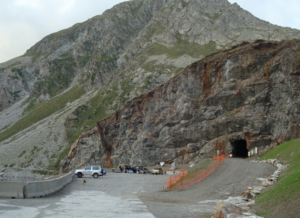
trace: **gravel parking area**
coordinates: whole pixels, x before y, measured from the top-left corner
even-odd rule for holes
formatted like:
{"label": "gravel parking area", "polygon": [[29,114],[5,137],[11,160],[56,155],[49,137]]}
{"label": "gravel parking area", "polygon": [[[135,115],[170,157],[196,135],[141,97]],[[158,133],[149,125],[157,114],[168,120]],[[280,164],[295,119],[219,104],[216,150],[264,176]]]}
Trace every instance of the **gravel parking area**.
{"label": "gravel parking area", "polygon": [[71,183],[58,192],[45,198],[33,199],[0,199],[0,217],[88,217],[97,217],[101,214],[102,217],[153,217],[161,218],[172,217],[210,217],[211,214],[216,204],[217,200],[225,199],[231,196],[238,196],[249,187],[260,183],[256,178],[269,176],[274,170],[272,165],[260,163],[251,163],[247,160],[239,159],[226,159],[214,173],[201,182],[185,190],[165,192],[163,189],[168,178],[168,175],[147,175],[116,173],[108,171],[106,176],[102,176],[97,179],[91,177],[83,178],[87,181],[86,185],[82,185],[82,179],[75,177]]}

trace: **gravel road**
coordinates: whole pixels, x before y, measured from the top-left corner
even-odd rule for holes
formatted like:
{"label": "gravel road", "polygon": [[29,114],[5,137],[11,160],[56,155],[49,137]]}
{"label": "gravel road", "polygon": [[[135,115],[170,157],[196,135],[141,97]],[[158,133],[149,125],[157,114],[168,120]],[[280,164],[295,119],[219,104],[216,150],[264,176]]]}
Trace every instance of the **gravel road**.
{"label": "gravel road", "polygon": [[201,182],[182,191],[172,191],[166,192],[162,190],[166,183],[168,176],[164,175],[146,175],[114,173],[108,172],[106,176],[100,177],[98,179],[86,178],[87,184],[83,186],[81,183],[82,179],[74,178],[72,182],[60,191],[48,197],[36,199],[0,199],[0,217],[64,217],[97,217],[101,214],[102,217],[153,217],[161,218],[170,217],[210,217],[211,214],[218,200],[226,199],[230,196],[238,196],[250,186],[259,185],[259,181],[255,178],[266,177],[272,174],[274,170],[272,165],[261,163],[252,163],[248,160],[238,159],[225,159],[224,161],[215,172]]}

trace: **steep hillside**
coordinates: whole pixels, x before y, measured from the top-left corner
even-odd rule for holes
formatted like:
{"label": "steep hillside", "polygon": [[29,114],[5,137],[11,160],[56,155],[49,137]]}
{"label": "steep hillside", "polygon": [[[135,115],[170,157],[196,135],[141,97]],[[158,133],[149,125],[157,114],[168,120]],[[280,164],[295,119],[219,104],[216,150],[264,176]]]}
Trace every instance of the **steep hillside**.
{"label": "steep hillside", "polygon": [[289,164],[290,168],[286,171],[282,173],[279,179],[274,186],[270,189],[265,191],[255,199],[258,202],[255,206],[255,210],[258,211],[259,215],[267,218],[278,217],[298,217],[300,210],[299,206],[300,202],[300,140],[296,139],[285,143],[280,145],[262,157],[261,159],[267,160],[268,159],[277,159],[285,164]]}
{"label": "steep hillside", "polygon": [[[257,39],[278,40],[299,38],[300,32],[292,29],[279,27],[258,19],[235,4],[231,4],[226,0],[207,1],[193,0],[135,0],[120,4],[100,15],[62,31],[47,36],[27,51],[24,55],[9,62],[1,64],[0,103],[1,110],[10,106],[28,94],[35,94],[36,99],[42,94],[48,98],[61,92],[76,82],[83,84],[88,91],[94,88],[107,88],[108,82],[113,89],[114,83],[127,82],[130,87],[116,87],[117,99],[108,104],[114,109],[122,105],[126,100],[150,90],[165,81],[188,65],[219,49],[228,48],[243,41],[253,41]],[[113,77],[114,81],[110,81],[113,75],[118,75],[117,79]],[[137,78],[131,83],[136,76]]]}
{"label": "steep hillside", "polygon": [[99,163],[107,167],[116,166],[120,163],[127,163],[135,165],[152,165],[162,161],[171,162],[176,158],[179,163],[188,163],[204,157],[211,157],[216,154],[217,150],[226,154],[232,153],[237,156],[247,156],[249,150],[257,147],[260,154],[270,147],[290,139],[299,137],[300,129],[300,117],[299,112],[300,100],[299,96],[300,54],[300,40],[293,40],[280,42],[260,41],[250,44],[245,42],[228,50],[221,51],[189,66],[184,71],[153,90],[147,94],[127,102],[124,106],[89,130],[83,133],[73,145],[62,167],[63,170],[69,170],[82,165]]}
{"label": "steep hillside", "polygon": [[[5,63],[0,64],[0,112],[0,165],[3,169],[7,166],[30,166],[34,169],[56,169],[60,159],[83,131],[95,125],[97,121],[107,117],[127,101],[141,95],[166,82],[190,64],[208,55],[221,49],[228,48],[237,43],[259,39],[276,40],[300,38],[299,30],[279,27],[258,19],[235,4],[231,4],[226,0],[135,0],[122,3],[116,6],[100,15],[61,31],[47,36],[31,48],[22,56]],[[37,138],[39,132],[36,126],[58,115],[60,122],[51,122],[47,125],[53,130],[61,130],[55,134],[47,129]],[[21,155],[23,151],[27,152],[35,149],[34,156],[42,157],[42,164],[37,161],[30,155]],[[8,156],[3,154],[9,151]],[[50,153],[45,156],[43,152]],[[25,135],[28,140],[24,140]],[[6,148],[16,148],[11,150]]]}

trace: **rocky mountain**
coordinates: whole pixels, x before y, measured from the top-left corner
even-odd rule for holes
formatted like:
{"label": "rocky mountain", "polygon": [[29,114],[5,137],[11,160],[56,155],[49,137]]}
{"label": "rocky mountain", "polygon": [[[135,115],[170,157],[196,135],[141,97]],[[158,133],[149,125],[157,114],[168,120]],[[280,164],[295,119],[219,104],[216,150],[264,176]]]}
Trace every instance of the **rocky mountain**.
{"label": "rocky mountain", "polygon": [[245,42],[231,48],[217,53],[192,64],[179,74],[145,95],[127,102],[124,106],[89,130],[85,131],[73,145],[68,156],[62,166],[62,171],[67,171],[81,165],[101,163],[105,167],[117,166],[121,163],[136,165],[154,165],[160,162],[171,162],[176,158],[179,163],[185,163],[196,162],[205,157],[211,157],[217,154],[217,150],[226,154],[235,153],[236,156],[243,156],[244,148],[248,156],[248,151],[257,147],[260,154],[270,147],[299,136],[300,132],[300,87],[299,83],[300,69],[300,40],[273,42],[260,40],[251,44]]}
{"label": "rocky mountain", "polygon": [[258,39],[275,40],[291,39],[300,37],[299,30],[280,27],[261,20],[255,17],[235,4],[231,4],[226,0],[134,0],[119,4],[100,15],[61,31],[47,36],[31,48],[23,55],[0,65],[0,142],[0,170],[10,166],[19,170],[30,167],[35,170],[54,170],[58,168],[60,160],[66,155],[70,147],[78,138],[84,130],[90,128],[120,107],[127,101],[141,95],[166,82],[192,63],[218,50],[229,48],[238,43],[245,41],[251,42]]}

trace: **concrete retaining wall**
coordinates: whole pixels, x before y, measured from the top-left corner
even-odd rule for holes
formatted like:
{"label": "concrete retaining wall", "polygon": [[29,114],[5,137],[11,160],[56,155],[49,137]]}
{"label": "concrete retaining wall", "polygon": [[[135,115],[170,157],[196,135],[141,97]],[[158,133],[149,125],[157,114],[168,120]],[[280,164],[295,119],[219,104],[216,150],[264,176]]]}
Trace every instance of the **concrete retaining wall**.
{"label": "concrete retaining wall", "polygon": [[5,182],[1,181],[0,184],[0,197],[9,198],[24,198],[23,191],[24,185],[26,185],[22,182]]}
{"label": "concrete retaining wall", "polygon": [[67,184],[72,181],[72,176],[73,176],[72,172],[68,173],[68,174],[52,180],[45,181],[29,182],[25,185],[24,190],[24,194],[25,198],[30,198],[41,197],[46,196],[55,192],[61,189]]}
{"label": "concrete retaining wall", "polygon": [[73,175],[71,171],[70,173],[55,179],[44,181],[39,181],[23,183],[19,182],[0,182],[0,197],[13,198],[32,198],[45,196],[53,193],[61,189],[70,182],[72,181],[72,177]]}

